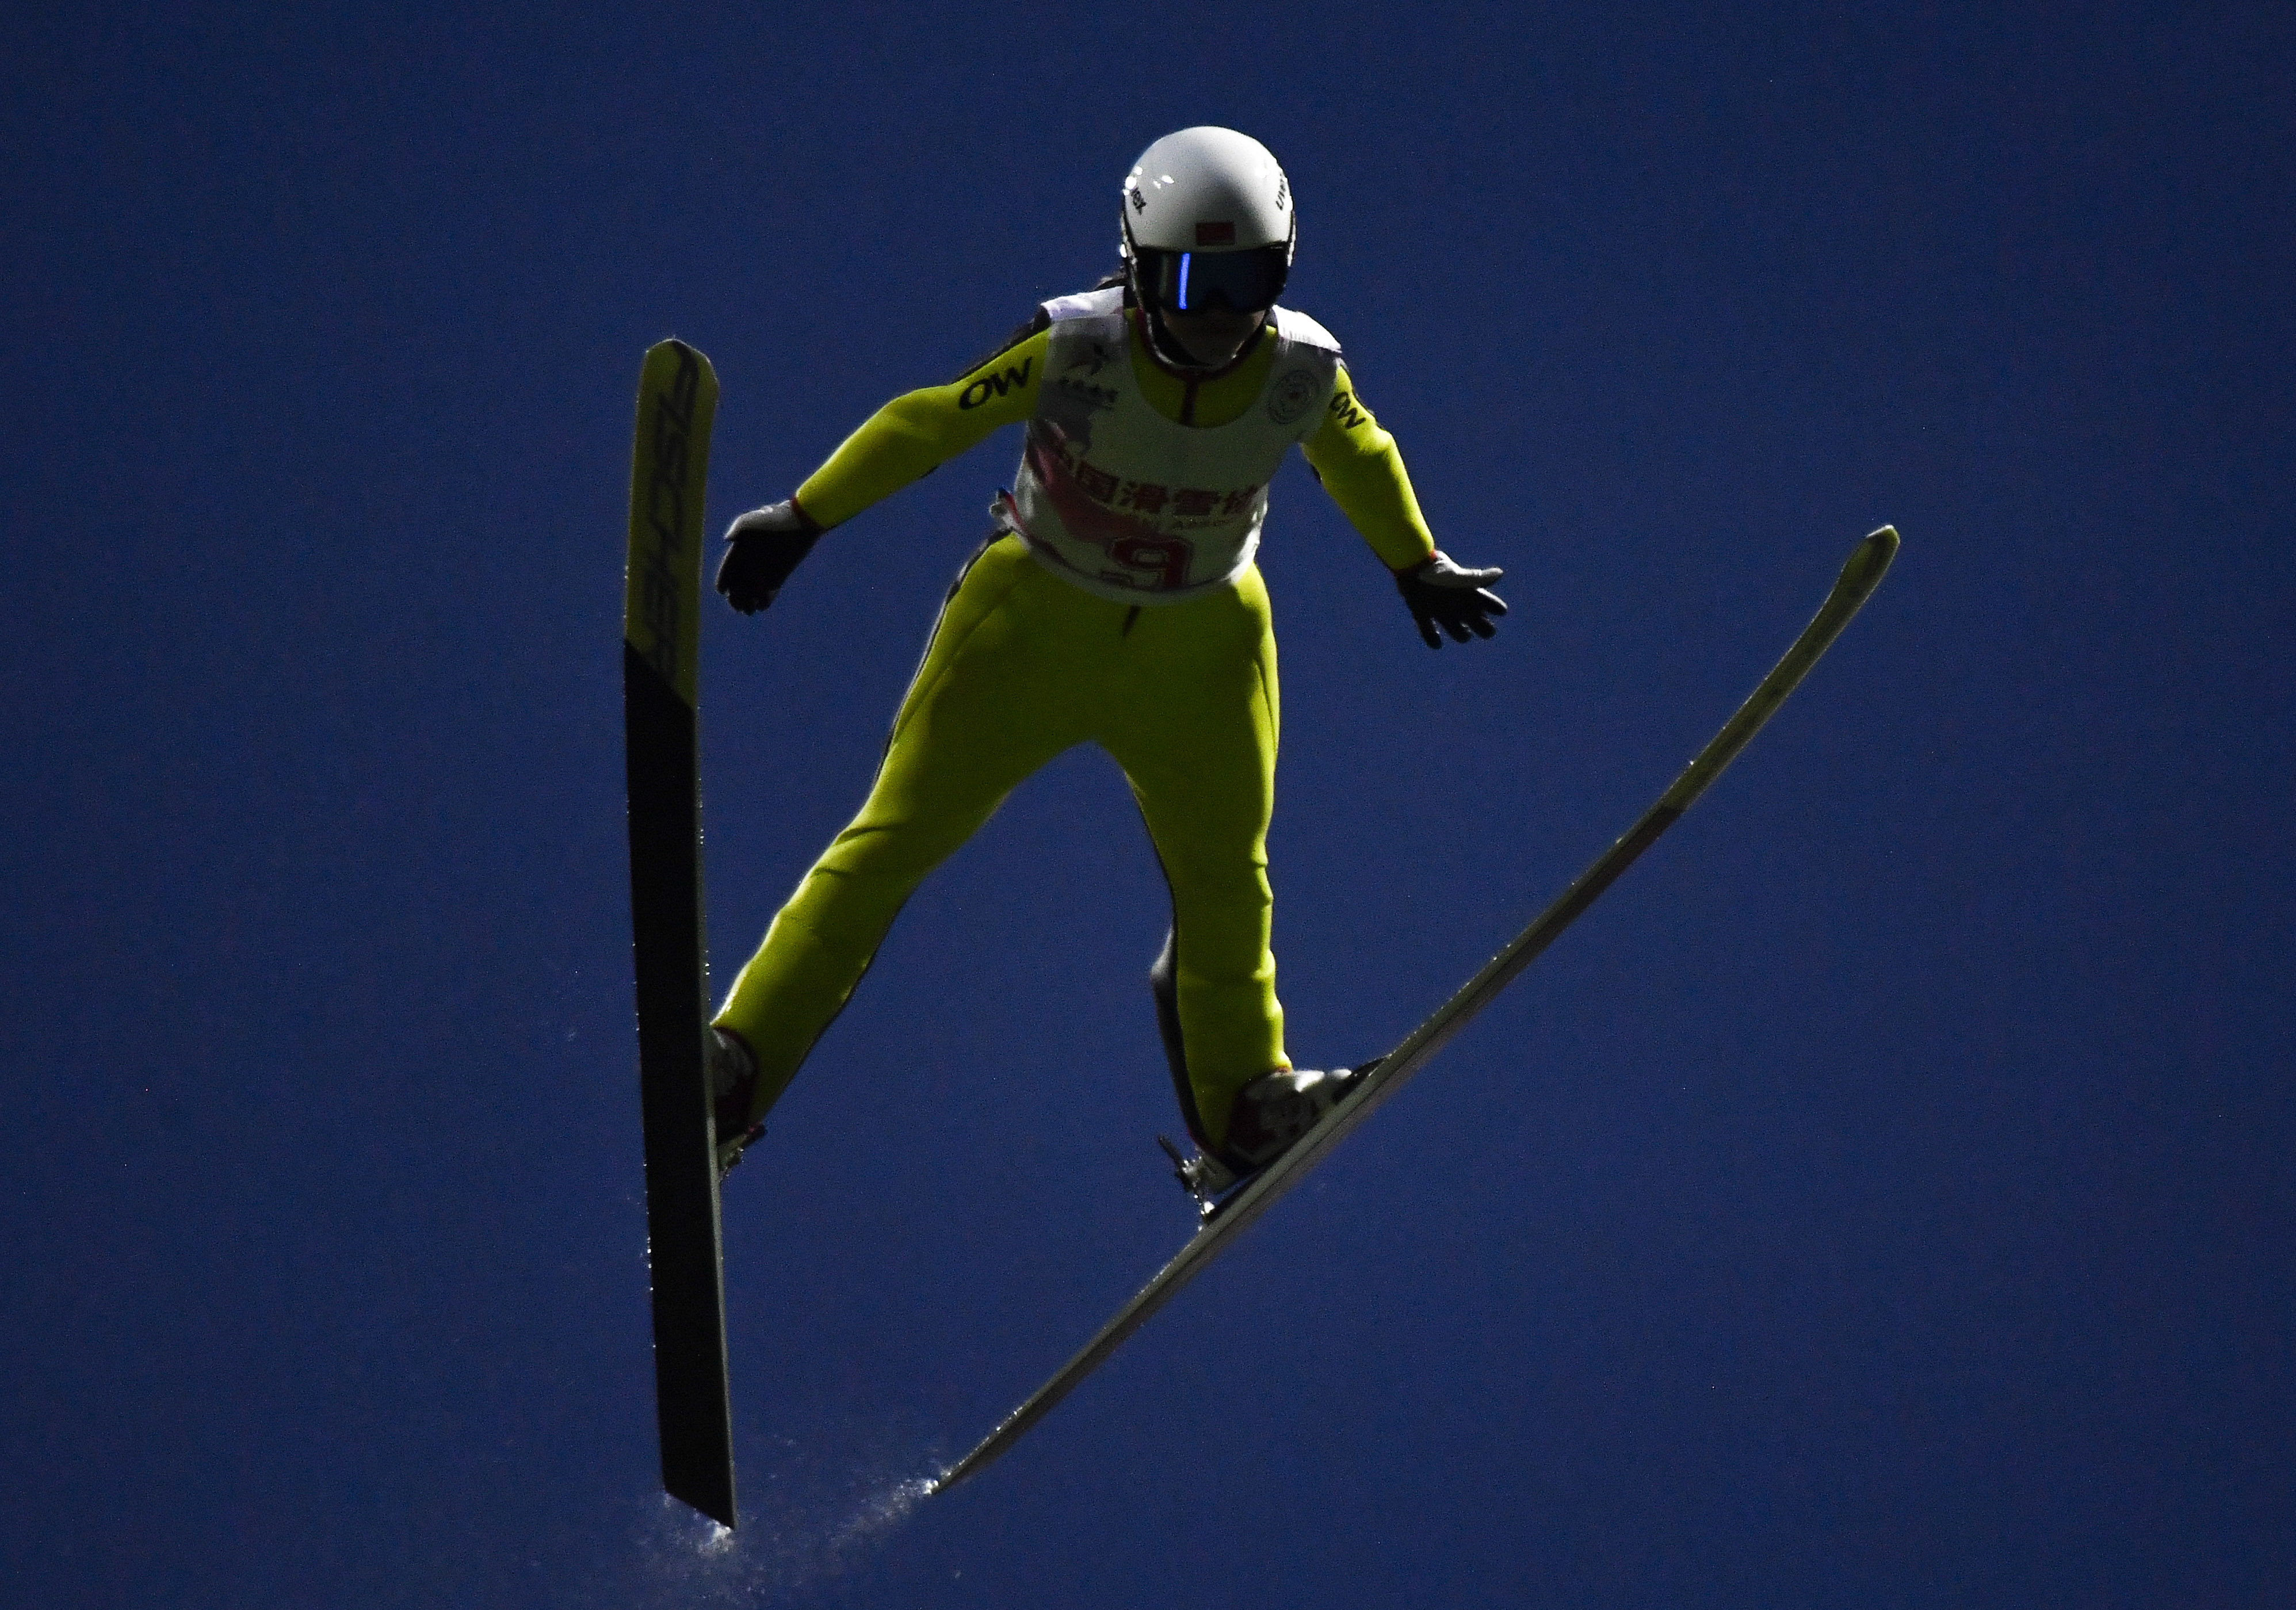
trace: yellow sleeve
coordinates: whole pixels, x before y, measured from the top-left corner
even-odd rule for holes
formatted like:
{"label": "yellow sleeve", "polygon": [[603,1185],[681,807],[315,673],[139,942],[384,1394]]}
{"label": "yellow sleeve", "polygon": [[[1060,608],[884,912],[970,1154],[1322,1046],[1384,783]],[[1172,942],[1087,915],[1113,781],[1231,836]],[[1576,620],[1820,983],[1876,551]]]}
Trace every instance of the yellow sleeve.
{"label": "yellow sleeve", "polygon": [[1318,429],[1303,445],[1303,452],[1330,495],[1382,560],[1392,570],[1402,570],[1427,558],[1436,549],[1393,437],[1380,426],[1356,394],[1344,364],[1340,365],[1335,392]]}
{"label": "yellow sleeve", "polygon": [[1004,425],[1023,422],[1033,415],[1049,333],[1039,331],[950,384],[914,390],[891,400],[855,430],[798,489],[795,499],[805,516],[824,528],[838,525],[975,445]]}

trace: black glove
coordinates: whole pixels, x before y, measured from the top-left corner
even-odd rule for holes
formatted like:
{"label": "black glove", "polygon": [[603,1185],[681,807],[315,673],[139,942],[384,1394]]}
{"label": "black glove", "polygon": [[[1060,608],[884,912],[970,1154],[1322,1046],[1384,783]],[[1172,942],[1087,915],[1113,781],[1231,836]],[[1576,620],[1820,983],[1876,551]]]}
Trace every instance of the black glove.
{"label": "black glove", "polygon": [[716,574],[715,587],[735,609],[747,616],[770,606],[778,591],[814,544],[822,531],[791,500],[745,513],[735,519],[726,531],[727,550]]}
{"label": "black glove", "polygon": [[1490,617],[1506,614],[1506,604],[1488,587],[1504,578],[1501,568],[1464,569],[1439,551],[1396,576],[1398,586],[1417,625],[1421,635],[1431,649],[1440,648],[1439,626],[1458,642],[1466,642],[1470,632],[1488,640],[1496,629]]}

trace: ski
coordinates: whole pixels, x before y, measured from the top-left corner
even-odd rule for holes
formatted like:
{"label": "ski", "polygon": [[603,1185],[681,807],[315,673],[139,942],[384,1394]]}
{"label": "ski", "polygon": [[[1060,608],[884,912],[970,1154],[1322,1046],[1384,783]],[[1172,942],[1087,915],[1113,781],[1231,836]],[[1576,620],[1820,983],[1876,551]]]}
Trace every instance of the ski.
{"label": "ski", "polygon": [[1204,1219],[1193,1237],[1070,1361],[963,1459],[929,1484],[935,1493],[955,1486],[1003,1454],[1384,1101],[1394,1094],[1502,991],[1682,815],[1743,748],[1800,682],[1877,586],[1899,545],[1895,528],[1885,526],[1868,535],[1853,551],[1823,606],[1774,668],[1644,815],[1480,970],[1367,1073],[1318,1125],[1271,1165],[1204,1207]]}
{"label": "ski", "polygon": [[637,413],[626,578],[623,659],[633,928],[658,1422],[665,1490],[729,1529],[736,1522],[715,1128],[702,1054],[709,1001],[701,872],[696,707],[703,503],[709,433],[719,388],[707,358],[674,339],[651,347],[643,364]]}

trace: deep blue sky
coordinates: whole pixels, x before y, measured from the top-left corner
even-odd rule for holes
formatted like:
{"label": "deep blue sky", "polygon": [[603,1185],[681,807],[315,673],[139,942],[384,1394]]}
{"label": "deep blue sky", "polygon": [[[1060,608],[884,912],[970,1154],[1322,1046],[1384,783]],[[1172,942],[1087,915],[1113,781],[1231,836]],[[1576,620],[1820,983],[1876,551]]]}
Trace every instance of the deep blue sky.
{"label": "deep blue sky", "polygon": [[[37,1605],[2267,1606],[2296,1599],[2296,1101],[2291,1101],[2292,385],[2296,40],[2287,7],[1364,8],[1326,4],[1213,14],[1127,7],[816,10],[71,10],[20,16],[0,70],[6,567],[0,1287],[0,1598]],[[1152,136],[1201,120],[1254,132],[1288,165],[1303,219],[1291,299],[1338,333],[1452,552],[1510,571],[1498,641],[1427,654],[1380,568],[1301,471],[1282,479],[1262,560],[1277,606],[1287,722],[1274,854],[1282,986],[1302,1060],[1350,1061],[1390,1045],[1639,812],[1801,625],[1857,535],[1891,520],[1906,548],[1879,596],[1737,769],[1469,1034],[1000,1466],[949,1498],[900,1512],[898,1485],[954,1458],[1084,1338],[1190,1228],[1151,1137],[1177,1128],[1143,981],[1167,911],[1154,864],[1112,766],[1078,754],[1036,779],[920,895],[726,1197],[744,1530],[729,1550],[657,1496],[627,921],[617,643],[632,392],[643,348],[673,331],[709,353],[722,379],[709,521],[780,495],[885,396],[947,375],[1029,309],[1111,263],[1118,178]],[[865,789],[885,723],[1014,445],[1003,439],[837,532],[765,617],[709,617],[703,695],[710,913],[721,980]]]}

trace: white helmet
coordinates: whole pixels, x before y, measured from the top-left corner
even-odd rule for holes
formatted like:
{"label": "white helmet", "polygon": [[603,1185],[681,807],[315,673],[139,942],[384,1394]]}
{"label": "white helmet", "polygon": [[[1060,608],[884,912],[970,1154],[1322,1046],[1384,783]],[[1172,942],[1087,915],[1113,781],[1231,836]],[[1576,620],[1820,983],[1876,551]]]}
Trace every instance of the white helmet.
{"label": "white helmet", "polygon": [[1257,141],[1230,129],[1206,126],[1171,134],[1149,145],[1123,184],[1121,249],[1136,298],[1149,309],[1192,310],[1210,301],[1226,300],[1241,312],[1272,306],[1288,275],[1296,241],[1296,217],[1288,180],[1273,155]]}

